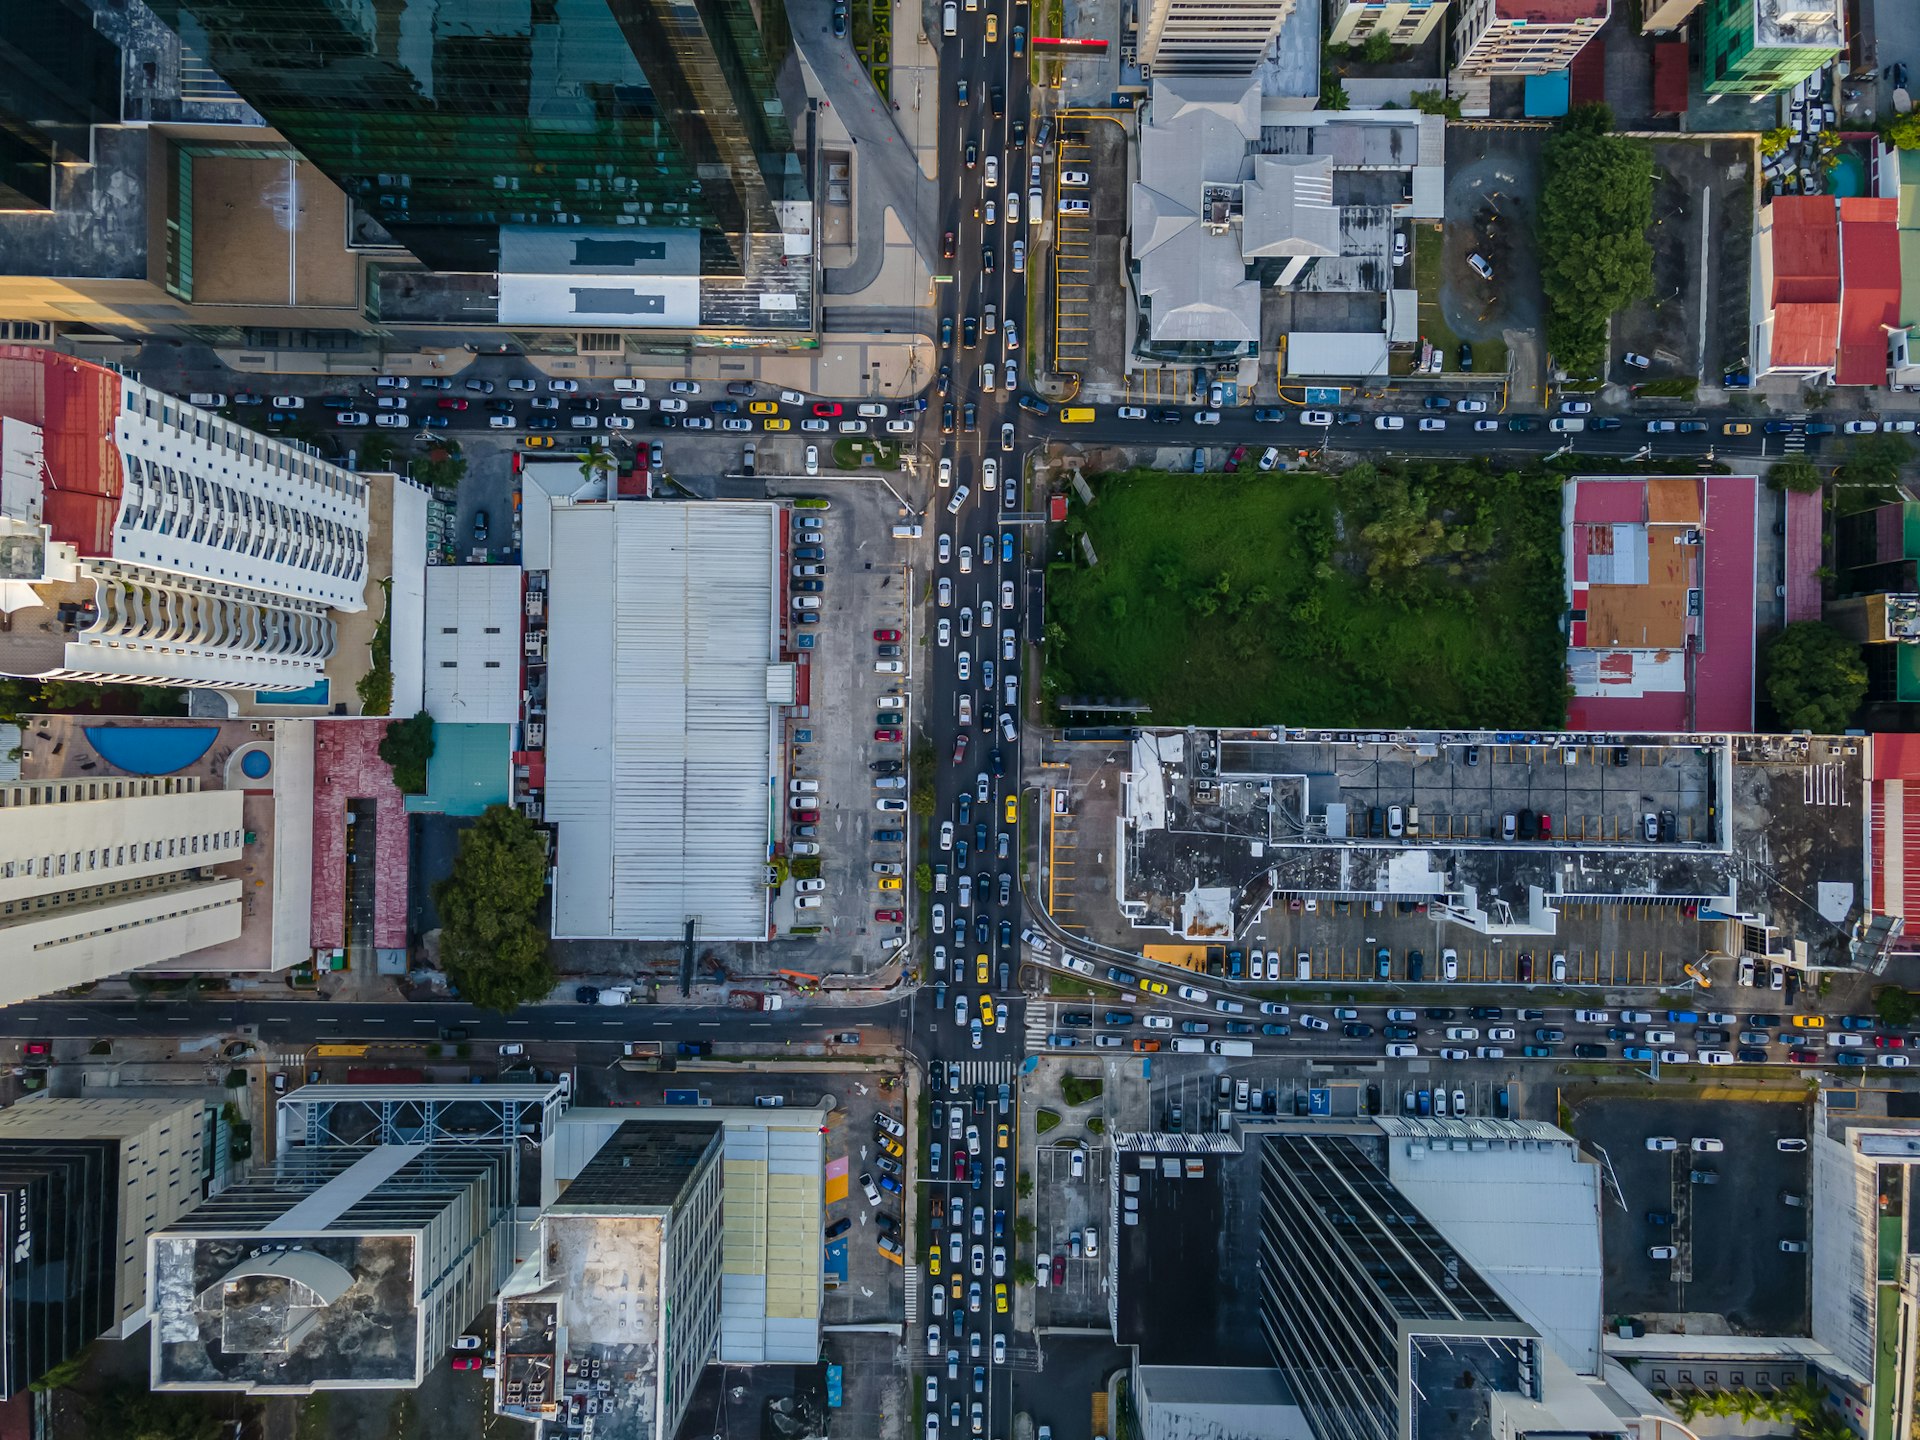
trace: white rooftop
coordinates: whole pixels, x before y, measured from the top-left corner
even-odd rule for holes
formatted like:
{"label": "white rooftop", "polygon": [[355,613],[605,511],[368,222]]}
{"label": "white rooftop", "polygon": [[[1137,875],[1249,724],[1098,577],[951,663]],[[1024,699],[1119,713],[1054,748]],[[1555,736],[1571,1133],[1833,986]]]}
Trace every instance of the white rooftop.
{"label": "white rooftop", "polygon": [[521,620],[524,573],[517,565],[428,566],[426,580],[424,706],[437,723],[512,724],[520,719],[521,668]]}
{"label": "white rooftop", "polygon": [[1393,1183],[1576,1373],[1592,1376],[1600,1370],[1602,1313],[1599,1169],[1580,1155],[1572,1138],[1547,1123],[1478,1119],[1448,1120],[1383,1117],[1378,1123],[1388,1137],[1388,1170]]}
{"label": "white rooftop", "polygon": [[776,507],[760,502],[635,503],[557,507],[551,517],[546,818],[558,828],[553,934],[561,938],[679,939],[691,919],[701,939],[765,939],[768,896],[765,881],[774,803],[775,708],[769,701],[769,665],[776,660],[776,608],[779,591]]}

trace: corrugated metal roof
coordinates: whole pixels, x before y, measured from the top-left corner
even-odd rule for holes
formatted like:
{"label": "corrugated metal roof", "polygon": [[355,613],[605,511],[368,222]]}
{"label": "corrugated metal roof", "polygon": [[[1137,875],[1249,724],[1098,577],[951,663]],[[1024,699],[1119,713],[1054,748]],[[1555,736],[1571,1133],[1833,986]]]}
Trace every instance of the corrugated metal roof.
{"label": "corrugated metal roof", "polygon": [[561,937],[676,939],[690,917],[704,939],[761,939],[766,935],[765,863],[769,848],[774,724],[765,681],[774,650],[777,551],[775,507],[749,503],[651,503],[555,510],[552,518],[546,816],[559,827],[554,933]]}

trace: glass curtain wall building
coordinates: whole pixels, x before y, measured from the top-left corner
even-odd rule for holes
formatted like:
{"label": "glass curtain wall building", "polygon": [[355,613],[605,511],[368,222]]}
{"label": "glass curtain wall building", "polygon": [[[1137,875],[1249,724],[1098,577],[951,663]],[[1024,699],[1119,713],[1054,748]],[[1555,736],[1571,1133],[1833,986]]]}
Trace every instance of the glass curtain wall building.
{"label": "glass curtain wall building", "polygon": [[1261,1136],[1261,1323],[1273,1356],[1318,1440],[1463,1440],[1486,1429],[1492,1393],[1515,1392],[1540,1399],[1538,1337],[1473,1266],[1399,1193],[1386,1172],[1380,1136],[1343,1133],[1285,1133]]}
{"label": "glass curtain wall building", "polygon": [[90,126],[119,121],[120,52],[112,40],[95,29],[90,11],[77,0],[13,0],[0,6],[0,210],[46,211],[53,206],[56,167],[87,162],[92,158]]}
{"label": "glass curtain wall building", "polygon": [[746,262],[746,236],[775,229],[775,204],[804,197],[804,181],[774,80],[791,42],[780,0],[439,0],[438,4],[358,3],[354,0],[155,0],[153,7],[248,103],[429,268],[455,273],[498,270],[499,231],[504,226],[683,227],[701,232],[703,270],[736,274]]}

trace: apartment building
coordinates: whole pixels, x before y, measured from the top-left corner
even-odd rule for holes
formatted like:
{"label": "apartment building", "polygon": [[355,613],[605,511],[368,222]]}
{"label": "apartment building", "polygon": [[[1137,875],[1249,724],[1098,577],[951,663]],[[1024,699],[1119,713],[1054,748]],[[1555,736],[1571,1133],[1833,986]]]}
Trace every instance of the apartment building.
{"label": "apartment building", "polygon": [[1564,70],[1609,20],[1612,0],[1466,0],[1459,10],[1454,39],[1456,70],[1469,75],[1532,75]]}
{"label": "apartment building", "polygon": [[1140,24],[1140,60],[1158,74],[1248,76],[1262,60],[1295,6],[1295,0],[1147,0]]}
{"label": "apartment building", "polygon": [[268,437],[94,364],[29,345],[0,345],[0,603],[10,622],[0,642],[0,673],[50,678],[279,691],[305,690],[318,680],[337,643],[332,612],[364,609],[368,569],[369,499],[365,480],[298,445]]}
{"label": "apartment building", "polygon": [[1362,44],[1377,34],[1385,34],[1395,46],[1409,47],[1424,43],[1439,26],[1448,9],[1448,0],[1343,0],[1333,0],[1329,7],[1333,14],[1333,23],[1326,42],[1329,46]]}

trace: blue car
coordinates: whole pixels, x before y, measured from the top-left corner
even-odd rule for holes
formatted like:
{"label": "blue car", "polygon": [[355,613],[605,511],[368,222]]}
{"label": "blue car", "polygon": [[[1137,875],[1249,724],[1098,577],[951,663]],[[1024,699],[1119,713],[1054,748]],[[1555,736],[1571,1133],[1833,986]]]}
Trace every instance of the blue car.
{"label": "blue car", "polygon": [[1639,1061],[1643,1062],[1652,1061],[1654,1057],[1653,1050],[1643,1047],[1624,1047],[1622,1051],[1623,1058],[1630,1061]]}
{"label": "blue car", "polygon": [[1013,532],[1003,532],[1001,544],[1001,557],[1002,563],[1012,563],[1015,551],[1015,544]]}

